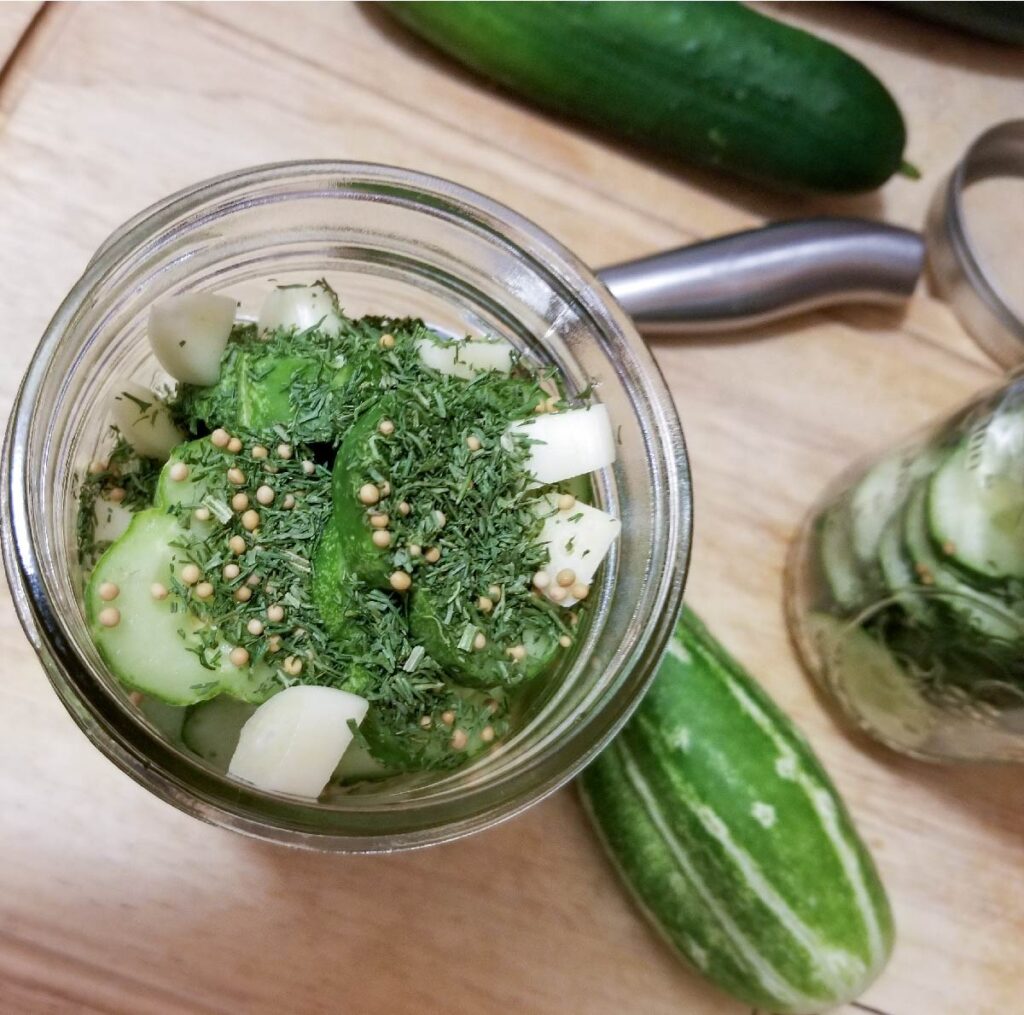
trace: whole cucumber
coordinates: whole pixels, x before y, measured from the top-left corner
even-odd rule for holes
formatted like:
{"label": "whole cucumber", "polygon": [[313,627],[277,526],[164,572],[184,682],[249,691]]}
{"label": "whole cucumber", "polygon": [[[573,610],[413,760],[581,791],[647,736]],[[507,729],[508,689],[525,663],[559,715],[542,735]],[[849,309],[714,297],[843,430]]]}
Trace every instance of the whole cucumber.
{"label": "whole cucumber", "polygon": [[685,612],[650,691],[619,737],[585,770],[580,783],[585,805],[617,869],[656,929],[703,974],[744,1002],[775,1013],[818,1013],[859,996],[883,968],[893,944],[893,924],[887,899],[871,859],[833,785],[801,735],[751,678],[725,653],[691,611]]}
{"label": "whole cucumber", "polygon": [[471,68],[543,106],[606,129],[659,152],[793,190],[853,192],[874,189],[901,168],[906,135],[903,119],[891,94],[865,66],[833,45],[734,3],[664,2],[549,3],[545,2],[408,2],[388,4],[391,14],[423,38]]}

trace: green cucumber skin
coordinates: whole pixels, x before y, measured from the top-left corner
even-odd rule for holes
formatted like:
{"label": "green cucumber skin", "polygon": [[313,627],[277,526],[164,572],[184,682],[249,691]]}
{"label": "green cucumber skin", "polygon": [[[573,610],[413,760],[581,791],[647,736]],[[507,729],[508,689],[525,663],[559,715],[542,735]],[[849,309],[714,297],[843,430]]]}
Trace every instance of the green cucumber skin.
{"label": "green cucumber skin", "polygon": [[812,1013],[857,997],[879,973],[891,951],[894,930],[888,901],[871,859],[837,793],[804,739],[773,703],[715,641],[692,612],[686,610],[652,688],[621,735],[581,776],[582,797],[614,863],[656,929],[705,975],[744,1002],[778,1013]]}
{"label": "green cucumber skin", "polygon": [[877,188],[901,167],[907,132],[899,109],[886,87],[862,64],[831,44],[734,3],[569,3],[408,2],[387,4],[392,15],[414,32],[465,65],[549,109],[592,124],[659,152],[790,190],[857,192]]}
{"label": "green cucumber skin", "polygon": [[377,427],[380,421],[394,414],[389,399],[382,399],[379,403],[362,415],[349,431],[339,447],[332,475],[332,490],[333,504],[332,523],[336,528],[340,553],[349,572],[375,587],[389,589],[391,550],[377,548],[373,543],[368,508],[358,500],[359,490],[369,479],[360,464],[360,455],[369,441],[377,438]]}

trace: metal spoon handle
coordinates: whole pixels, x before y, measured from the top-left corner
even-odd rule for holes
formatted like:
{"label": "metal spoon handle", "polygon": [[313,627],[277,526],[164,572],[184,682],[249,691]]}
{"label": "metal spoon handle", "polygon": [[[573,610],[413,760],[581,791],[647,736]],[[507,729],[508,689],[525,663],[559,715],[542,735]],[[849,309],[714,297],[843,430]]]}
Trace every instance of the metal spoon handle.
{"label": "metal spoon handle", "polygon": [[598,275],[643,332],[697,334],[741,328],[815,308],[850,302],[896,304],[911,296],[924,265],[924,242],[919,233],[866,220],[847,218],[817,218],[779,223],[690,245],[599,270]]}

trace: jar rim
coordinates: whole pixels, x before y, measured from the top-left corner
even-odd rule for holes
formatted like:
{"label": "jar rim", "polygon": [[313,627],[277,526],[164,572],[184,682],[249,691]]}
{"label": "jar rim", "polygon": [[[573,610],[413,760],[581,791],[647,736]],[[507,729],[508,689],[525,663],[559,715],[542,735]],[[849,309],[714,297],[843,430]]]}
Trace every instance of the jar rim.
{"label": "jar rim", "polygon": [[[682,428],[664,380],[637,331],[602,283],[577,257],[537,225],[494,199],[442,178],[381,164],[311,159],[253,167],[202,181],[167,197],[132,217],[103,243],[48,325],[18,392],[8,427],[2,465],[3,553],[19,617],[62,701],[89,736],[116,764],[160,796],[195,815],[257,836],[314,848],[353,851],[404,848],[454,839],[515,815],[569,781],[623,726],[652,678],[679,614],[690,553],[692,506],[689,468]],[[424,204],[455,207],[478,228],[544,264],[583,305],[617,351],[639,364],[637,381],[648,395],[642,406],[629,397],[645,434],[653,435],[664,460],[652,463],[665,504],[659,536],[661,558],[652,608],[621,667],[632,675],[601,708],[569,729],[559,748],[500,778],[458,790],[462,817],[440,824],[414,820],[409,831],[349,835],[318,830],[313,823],[301,832],[246,817],[246,792],[227,779],[210,775],[211,787],[230,785],[239,805],[226,807],[212,796],[199,796],[195,785],[148,765],[128,723],[118,726],[107,716],[99,717],[82,681],[89,676],[51,603],[42,577],[35,527],[26,502],[32,467],[27,455],[31,427],[40,423],[38,397],[42,378],[80,311],[141,251],[180,230],[221,214],[236,202],[259,200],[261,187],[291,185],[294,197],[301,197],[303,182],[324,177],[336,180],[339,186],[389,187]],[[97,725],[106,719],[118,728],[101,735]],[[419,806],[425,812],[439,805],[428,802]],[[266,794],[251,794],[265,803]]]}

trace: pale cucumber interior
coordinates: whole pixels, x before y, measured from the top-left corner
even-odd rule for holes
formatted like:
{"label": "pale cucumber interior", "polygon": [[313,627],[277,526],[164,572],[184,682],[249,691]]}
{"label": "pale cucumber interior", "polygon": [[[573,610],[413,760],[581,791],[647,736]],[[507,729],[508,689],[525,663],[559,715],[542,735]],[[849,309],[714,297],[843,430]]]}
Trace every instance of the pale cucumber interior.
{"label": "pale cucumber interior", "polygon": [[[95,643],[107,664],[122,683],[171,705],[184,705],[211,698],[222,692],[250,701],[262,701],[273,689],[272,674],[266,665],[235,667],[227,658],[227,645],[210,669],[203,665],[197,652],[202,624],[188,609],[188,603],[174,591],[174,579],[184,563],[170,544],[183,533],[175,519],[158,508],[138,512],[122,537],[103,554],[94,569],[85,592],[87,616]],[[106,626],[98,619],[105,608],[117,608],[120,618],[115,626]],[[113,601],[103,601],[98,591],[106,582],[117,586],[119,593]],[[157,583],[169,591],[165,599],[154,598],[151,589]]]}
{"label": "pale cucumber interior", "polygon": [[[956,565],[975,575],[992,579],[1024,577],[1024,471],[1019,464],[1014,470],[1004,462],[991,463],[973,441],[965,441],[949,457],[932,479],[927,500],[928,524],[932,538],[939,547],[943,547]],[[1024,417],[1018,417],[1020,426],[1024,431]]]}

